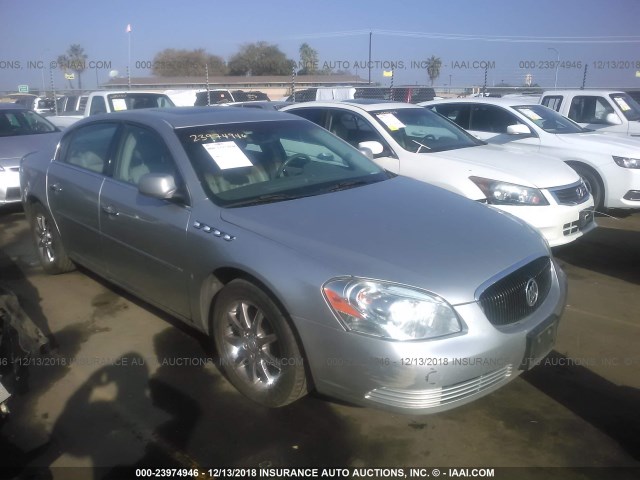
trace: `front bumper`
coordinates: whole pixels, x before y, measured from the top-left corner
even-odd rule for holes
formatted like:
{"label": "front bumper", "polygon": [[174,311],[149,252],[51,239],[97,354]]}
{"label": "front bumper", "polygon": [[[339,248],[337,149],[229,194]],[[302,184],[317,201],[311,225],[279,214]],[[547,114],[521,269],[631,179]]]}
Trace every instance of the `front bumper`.
{"label": "front bumper", "polygon": [[[566,304],[567,284],[565,275],[554,262],[552,286],[547,298],[533,314],[514,324],[499,327],[490,324],[480,306],[475,302],[454,307],[466,326],[466,331],[462,334],[442,339],[405,342],[385,340],[333,329],[301,318],[295,318],[295,323],[301,326],[300,331],[316,388],[319,392],[358,404],[377,407],[401,413],[426,414],[448,410],[475,400],[499,388],[518,376],[525,369],[535,365],[551,350],[555,337],[555,329]],[[540,334],[542,325],[547,338],[542,349],[531,351],[531,346]]]}
{"label": "front bumper", "polygon": [[494,206],[499,209],[507,212],[525,221],[539,231],[545,238],[551,247],[563,245],[573,242],[587,233],[596,228],[593,212],[594,208],[593,199],[577,205],[565,205],[551,204],[547,206]]}
{"label": "front bumper", "polygon": [[4,171],[0,171],[0,205],[10,203],[20,202],[21,198],[20,194],[20,190],[19,167],[3,167]]}

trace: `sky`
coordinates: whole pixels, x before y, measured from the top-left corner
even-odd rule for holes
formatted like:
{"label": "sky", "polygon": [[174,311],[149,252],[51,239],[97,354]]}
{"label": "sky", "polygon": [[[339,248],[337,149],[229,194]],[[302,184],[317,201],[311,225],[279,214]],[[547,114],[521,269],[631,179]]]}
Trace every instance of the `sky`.
{"label": "sky", "polygon": [[19,85],[49,88],[52,79],[56,89],[68,86],[61,69],[49,67],[72,44],[80,44],[88,56],[88,68],[82,75],[84,88],[93,88],[109,79],[109,75],[125,76],[129,65],[133,77],[151,76],[149,66],[157,53],[167,48],[184,49],[202,48],[227,60],[244,44],[260,41],[276,44],[289,58],[299,61],[299,46],[305,42],[318,52],[320,65],[348,71],[368,79],[369,41],[371,37],[372,81],[387,85],[391,82],[382,72],[393,68],[395,84],[430,84],[424,61],[433,55],[442,59],[441,73],[434,86],[462,87],[485,84],[489,86],[501,84],[523,85],[528,74],[532,82],[547,87],[581,87],[587,66],[585,87],[640,87],[640,0],[543,0],[527,1],[399,0],[394,2],[377,0],[330,0],[310,2],[284,0],[219,2],[211,0],[114,0],[98,2],[90,0],[0,0],[0,17],[4,19],[0,33],[0,91],[16,91]]}

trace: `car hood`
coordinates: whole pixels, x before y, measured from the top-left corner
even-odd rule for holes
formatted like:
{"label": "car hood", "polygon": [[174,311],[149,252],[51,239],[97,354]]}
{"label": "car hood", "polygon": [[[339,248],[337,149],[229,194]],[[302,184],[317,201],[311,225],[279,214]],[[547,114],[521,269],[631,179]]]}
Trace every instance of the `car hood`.
{"label": "car hood", "polygon": [[619,136],[597,133],[580,133],[560,135],[556,134],[556,138],[566,146],[586,150],[593,153],[598,152],[612,155],[629,156],[635,156],[636,159],[640,154],[640,138],[635,138],[623,136]]}
{"label": "car hood", "polygon": [[555,157],[488,144],[474,147],[452,150],[430,154],[415,154],[419,155],[433,155],[464,164],[465,169],[469,172],[468,176],[477,176],[511,182],[516,184],[546,188],[568,185],[579,181],[579,177],[576,172],[559,159]]}
{"label": "car hood", "polygon": [[403,177],[397,177],[389,180],[343,191],[258,206],[224,209],[220,215],[224,221],[260,235],[312,258],[334,271],[336,276],[349,275],[386,280],[419,287],[440,295],[452,304],[472,302],[477,288],[490,278],[528,257],[549,255],[545,242],[539,234],[516,217],[434,186]]}
{"label": "car hood", "polygon": [[57,143],[61,136],[61,132],[52,132],[46,133],[30,135],[22,135],[7,137],[0,137],[0,161],[3,165],[10,166],[15,166],[19,165],[21,157],[29,153],[49,148],[53,152]]}

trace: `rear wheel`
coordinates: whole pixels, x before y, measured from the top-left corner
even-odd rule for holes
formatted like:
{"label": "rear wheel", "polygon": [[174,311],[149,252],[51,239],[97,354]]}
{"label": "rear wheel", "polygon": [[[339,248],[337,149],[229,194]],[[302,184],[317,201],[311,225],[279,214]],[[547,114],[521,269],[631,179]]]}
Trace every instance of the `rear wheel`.
{"label": "rear wheel", "polygon": [[31,228],[39,260],[44,270],[50,274],[58,274],[68,272],[75,269],[73,262],[68,258],[55,225],[48,211],[40,203],[34,203],[30,209],[30,214]]}
{"label": "rear wheel", "polygon": [[214,341],[222,366],[230,381],[239,391],[252,400],[267,407],[280,407],[293,402],[307,393],[306,375],[301,353],[295,336],[284,314],[265,292],[251,283],[243,280],[233,280],[219,294],[214,307],[213,326]]}

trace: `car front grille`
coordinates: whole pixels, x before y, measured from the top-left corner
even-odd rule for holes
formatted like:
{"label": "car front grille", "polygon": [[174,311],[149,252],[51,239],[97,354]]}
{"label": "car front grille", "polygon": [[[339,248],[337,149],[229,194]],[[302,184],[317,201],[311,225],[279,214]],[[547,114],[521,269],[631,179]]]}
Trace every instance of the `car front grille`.
{"label": "car front grille", "polygon": [[[498,326],[511,324],[519,321],[534,312],[544,301],[549,292],[551,285],[551,261],[549,257],[540,257],[498,280],[486,288],[479,297],[479,304],[490,322]],[[531,298],[528,299],[528,289],[530,294],[534,291],[532,280],[537,288],[537,293],[535,301],[531,303]]]}
{"label": "car front grille", "polygon": [[588,190],[585,184],[581,181],[566,187],[562,187],[555,189],[550,189],[550,191],[559,205],[575,205],[586,202],[589,197]]}
{"label": "car front grille", "polygon": [[510,380],[513,372],[513,366],[509,364],[502,368],[456,384],[439,388],[420,390],[408,390],[384,387],[372,390],[365,395],[367,399],[377,403],[402,408],[409,408],[418,409],[433,408],[464,400],[476,396],[481,392]]}

